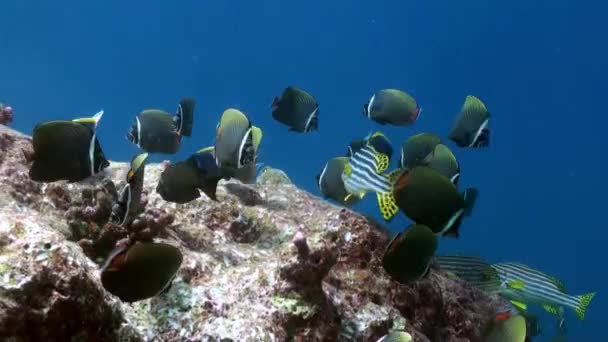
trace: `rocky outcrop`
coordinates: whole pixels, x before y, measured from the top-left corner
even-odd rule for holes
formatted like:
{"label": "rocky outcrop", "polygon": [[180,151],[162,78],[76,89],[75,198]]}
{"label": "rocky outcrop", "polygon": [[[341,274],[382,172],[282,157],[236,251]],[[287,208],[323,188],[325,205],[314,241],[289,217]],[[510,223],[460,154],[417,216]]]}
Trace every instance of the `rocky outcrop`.
{"label": "rocky outcrop", "polygon": [[389,239],[386,231],[376,223],[357,213],[331,204],[292,185],[286,176],[275,182],[268,177],[254,186],[236,182],[220,182],[217,203],[204,196],[184,206],[165,202],[154,191],[163,165],[147,165],[145,175],[145,212],[132,225],[158,239],[179,246],[184,256],[184,261],[172,286],[167,292],[155,298],[131,304],[122,303],[104,290],[99,279],[99,268],[104,258],[124,232],[112,231],[106,223],[115,189],[121,185],[127,163],[113,163],[105,173],[79,183],[37,184],[28,178],[28,165],[32,150],[30,138],[0,125],[0,337],[20,341],[149,341],[290,341],[375,341],[393,329],[405,329],[418,341],[479,341],[481,332],[496,313],[498,301],[447,277],[433,268],[426,279],[407,286],[391,280],[382,268],[381,258]]}

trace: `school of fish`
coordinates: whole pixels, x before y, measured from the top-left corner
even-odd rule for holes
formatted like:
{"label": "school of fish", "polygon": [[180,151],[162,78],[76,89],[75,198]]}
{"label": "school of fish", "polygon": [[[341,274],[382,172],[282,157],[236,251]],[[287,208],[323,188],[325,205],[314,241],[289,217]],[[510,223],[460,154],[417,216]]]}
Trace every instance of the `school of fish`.
{"label": "school of fish", "polygon": [[[503,341],[522,342],[540,332],[536,327],[537,318],[527,312],[528,305],[536,304],[560,319],[559,327],[564,326],[564,308],[571,308],[581,321],[595,293],[576,296],[568,294],[563,283],[553,277],[519,263],[509,262],[490,264],[475,256],[456,255],[436,256],[440,237],[458,239],[461,234],[463,222],[472,215],[480,191],[475,187],[459,189],[461,167],[454,153],[448,146],[449,140],[459,148],[482,149],[490,147],[490,114],[484,102],[477,97],[470,95],[465,98],[445,141],[441,136],[431,132],[412,134],[400,145],[398,167],[391,169],[391,162],[395,151],[389,138],[379,131],[346,143],[346,155],[331,156],[316,177],[319,191],[324,198],[349,207],[362,200],[367,193],[375,193],[379,212],[386,221],[390,221],[400,212],[413,223],[394,237],[385,249],[382,265],[391,278],[403,284],[410,284],[426,277],[432,264],[484,291],[502,296],[513,303],[513,311],[497,313],[494,323],[487,331],[486,341]],[[170,164],[163,171],[155,191],[166,201],[182,204],[195,200],[203,194],[216,202],[216,188],[219,180],[234,178],[244,183],[254,183],[257,172],[258,151],[263,137],[262,129],[256,126],[245,113],[236,108],[228,108],[219,116],[213,145],[203,147],[184,160]],[[29,171],[30,179],[39,182],[78,182],[104,171],[109,165],[95,131],[105,113],[102,109],[92,117],[40,122],[33,129],[33,162]],[[180,150],[182,139],[193,134],[196,100],[186,97],[179,101],[175,114],[159,109],[147,109],[136,115],[125,138],[143,151],[132,158],[125,185],[114,204],[109,221],[118,226],[127,226],[142,210],[140,200],[142,192],[145,164],[150,153],[175,154]],[[133,302],[159,295],[169,288],[183,258],[178,248],[164,243],[130,241],[112,251],[102,268],[101,279],[105,289],[125,302]],[[272,118],[295,133],[308,134],[319,129],[320,107],[314,96],[300,88],[289,86],[270,104]],[[377,124],[410,127],[417,121],[423,110],[411,94],[397,89],[383,89],[374,93],[363,105],[363,115]],[[381,341],[412,341],[408,332],[397,331],[383,337]]]}

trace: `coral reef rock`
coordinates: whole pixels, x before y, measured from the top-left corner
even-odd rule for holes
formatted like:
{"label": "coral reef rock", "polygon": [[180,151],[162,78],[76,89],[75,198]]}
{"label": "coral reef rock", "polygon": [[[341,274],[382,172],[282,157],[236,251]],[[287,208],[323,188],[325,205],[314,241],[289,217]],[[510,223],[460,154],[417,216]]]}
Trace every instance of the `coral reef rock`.
{"label": "coral reef rock", "polygon": [[218,188],[218,203],[204,196],[185,205],[164,202],[154,190],[162,169],[161,163],[146,166],[144,188],[147,220],[152,224],[160,220],[165,226],[155,238],[180,247],[185,259],[172,285],[165,293],[151,299],[126,305],[104,290],[99,279],[99,267],[113,242],[96,252],[91,252],[110,211],[108,197],[123,181],[128,163],[114,163],[103,173],[79,183],[37,184],[28,178],[28,168],[32,153],[31,138],[0,125],[0,337],[10,341],[340,341],[375,341],[396,328],[408,331],[416,341],[477,341],[499,306],[499,302],[433,269],[428,277],[412,285],[402,285],[390,279],[381,266],[381,258],[389,239],[388,233],[375,222],[350,210],[333,205],[286,182],[262,182],[252,185],[221,181]]}

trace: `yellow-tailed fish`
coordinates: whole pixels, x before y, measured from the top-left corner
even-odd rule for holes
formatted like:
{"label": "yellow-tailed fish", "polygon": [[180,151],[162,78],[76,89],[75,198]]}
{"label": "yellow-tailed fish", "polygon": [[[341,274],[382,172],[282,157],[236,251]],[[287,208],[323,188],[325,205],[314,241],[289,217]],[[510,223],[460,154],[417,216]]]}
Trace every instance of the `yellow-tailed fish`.
{"label": "yellow-tailed fish", "polygon": [[564,284],[556,278],[539,271],[535,270],[524,264],[509,262],[493,264],[492,267],[496,270],[501,282],[500,294],[512,301],[513,304],[523,309],[529,304],[536,304],[541,306],[546,311],[553,314],[559,314],[559,307],[562,306],[572,308],[579,319],[583,321],[588,306],[596,293],[590,293],[576,296],[567,294]]}
{"label": "yellow-tailed fish", "polygon": [[498,292],[501,283],[497,273],[491,266],[492,265],[479,257],[468,255],[442,255],[440,256],[436,256],[434,260],[439,266],[441,270],[452,274],[470,284],[470,285],[488,293],[494,293]]}

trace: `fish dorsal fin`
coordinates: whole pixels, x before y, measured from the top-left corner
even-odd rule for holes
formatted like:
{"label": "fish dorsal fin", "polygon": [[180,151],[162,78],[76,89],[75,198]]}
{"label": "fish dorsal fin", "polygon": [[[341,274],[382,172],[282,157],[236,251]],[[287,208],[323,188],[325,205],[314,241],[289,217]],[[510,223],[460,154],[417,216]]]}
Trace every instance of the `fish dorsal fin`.
{"label": "fish dorsal fin", "polygon": [[551,281],[557,288],[560,292],[566,293],[566,287],[564,283],[560,280],[552,276],[548,276]]}
{"label": "fish dorsal fin", "polygon": [[86,118],[80,118],[74,119],[71,121],[83,124],[89,127],[93,130],[95,130],[105,111],[101,110],[94,115],[94,116]]}
{"label": "fish dorsal fin", "polygon": [[462,109],[463,112],[468,111],[478,111],[487,112],[487,109],[484,103],[478,98],[472,95],[468,95],[466,98],[464,103]]}
{"label": "fish dorsal fin", "polygon": [[528,310],[527,309],[527,305],[525,303],[518,301],[512,300],[511,302],[515,307],[524,311]]}
{"label": "fish dorsal fin", "polygon": [[214,150],[214,146],[210,146],[203,148],[195,152],[198,154],[199,153],[204,153],[213,152]]}
{"label": "fish dorsal fin", "polygon": [[252,126],[251,131],[252,135],[253,145],[256,152],[257,150],[263,137],[263,133],[261,129],[260,128],[256,126]]}

